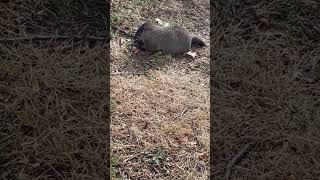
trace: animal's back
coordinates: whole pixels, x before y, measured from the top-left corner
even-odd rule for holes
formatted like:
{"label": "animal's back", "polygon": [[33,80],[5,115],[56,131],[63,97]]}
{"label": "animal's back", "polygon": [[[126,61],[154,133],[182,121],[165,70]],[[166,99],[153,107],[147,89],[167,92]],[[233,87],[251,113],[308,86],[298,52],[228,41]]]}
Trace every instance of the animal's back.
{"label": "animal's back", "polygon": [[185,30],[182,26],[176,25],[175,26],[167,27],[155,26],[155,28],[154,29],[145,31],[143,35],[143,39],[145,48],[150,51],[154,51],[161,50],[168,53],[176,53],[185,52],[191,50],[191,44],[192,38],[186,29]]}
{"label": "animal's back", "polygon": [[177,53],[182,52],[190,51],[191,49],[191,44],[192,38],[188,31],[184,28],[181,26],[177,25],[172,27],[167,27],[171,29],[170,30],[164,32],[169,33],[164,37],[169,37],[165,39],[167,40],[166,45],[164,48],[164,51]]}

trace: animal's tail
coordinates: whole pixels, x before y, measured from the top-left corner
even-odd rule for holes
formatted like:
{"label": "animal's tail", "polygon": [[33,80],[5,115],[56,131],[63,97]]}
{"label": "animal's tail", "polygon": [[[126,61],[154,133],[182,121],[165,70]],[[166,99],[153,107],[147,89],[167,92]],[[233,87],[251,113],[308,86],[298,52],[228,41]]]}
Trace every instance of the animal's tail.
{"label": "animal's tail", "polygon": [[203,42],[205,41],[203,41],[199,38],[194,36],[192,39],[191,45],[194,46],[194,45],[202,47],[207,45]]}

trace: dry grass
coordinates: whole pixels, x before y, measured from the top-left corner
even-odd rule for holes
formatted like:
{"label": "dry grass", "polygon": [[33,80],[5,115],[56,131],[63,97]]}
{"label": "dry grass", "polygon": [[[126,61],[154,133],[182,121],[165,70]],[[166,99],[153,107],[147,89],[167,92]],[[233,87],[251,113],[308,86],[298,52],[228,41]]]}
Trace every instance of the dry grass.
{"label": "dry grass", "polygon": [[[107,50],[101,42],[89,42],[84,38],[76,39],[71,38],[55,39],[56,34],[68,36],[75,35],[93,36],[106,35],[106,29],[104,19],[105,9],[96,1],[91,1],[86,4],[87,9],[79,12],[83,7],[73,1],[30,1],[11,1],[0,4],[1,18],[0,33],[1,37],[0,52],[0,169],[0,179],[104,179],[108,172],[107,154],[108,136],[108,107],[108,94],[106,76],[108,69],[106,58]],[[36,39],[19,41],[5,40],[14,37],[31,37],[40,35],[52,36],[45,39]]]}
{"label": "dry grass", "polygon": [[[124,77],[120,76],[113,77],[111,81],[112,98],[115,102],[115,107],[112,111],[112,120],[111,131],[113,156],[118,156],[119,162],[119,170],[122,177],[129,177],[134,179],[147,178],[145,179],[165,177],[169,179],[176,177],[180,179],[206,179],[208,168],[209,128],[208,124],[209,114],[209,94],[208,79],[205,81],[198,73],[188,74],[178,69],[169,69],[165,71],[152,70],[148,73],[147,77],[141,76]],[[164,153],[164,157],[161,157],[159,163],[153,162],[154,155],[152,155],[160,149]]]}
{"label": "dry grass", "polygon": [[[242,178],[253,179],[316,179],[320,177],[319,170],[320,166],[319,145],[320,112],[319,103],[320,94],[319,75],[319,57],[320,53],[319,44],[320,4],[315,1],[279,1],[275,0],[255,1],[234,1],[215,1],[212,15],[212,61],[211,65],[212,79],[212,141],[212,170],[211,175],[212,179],[224,179],[229,167],[230,173],[228,177],[232,179]],[[244,148],[248,144],[253,144],[232,166],[228,165]]]}
{"label": "dry grass", "polygon": [[[125,179],[208,179],[209,165],[209,48],[197,49],[198,57],[194,60],[182,55],[172,56],[164,54],[153,54],[137,56],[131,55],[128,49],[127,37],[115,32],[111,44],[111,102],[112,112],[111,135],[111,144],[113,163],[113,172],[114,178]],[[172,1],[168,3],[164,1],[140,1],[136,0],[127,2],[117,1],[112,2],[111,16],[120,19],[112,24],[131,34],[148,18],[152,19],[159,18],[170,23],[178,23],[186,27],[194,34],[198,35],[209,43],[209,11],[208,7],[209,1],[202,1],[192,2],[196,6],[203,10],[204,18],[199,11],[189,4],[179,1]]]}
{"label": "dry grass", "polygon": [[[319,44],[320,5],[318,1],[282,0],[243,1],[212,1],[211,32],[211,112],[212,134],[211,141],[212,179],[224,179],[226,175],[231,179],[318,179],[320,175],[320,132],[320,101],[320,79]],[[56,33],[69,36],[76,35],[107,36],[105,28],[108,21],[103,14],[107,8],[98,1],[66,1],[29,0],[25,1],[10,1],[0,4],[0,38],[49,35],[54,37],[46,40],[35,40],[10,43],[1,41],[0,50],[0,169],[1,179],[97,179],[105,177],[108,167],[106,159],[107,131],[107,94],[105,76],[109,70],[105,60],[106,49],[95,41],[54,39]],[[112,174],[125,179],[208,179],[209,86],[209,49],[198,49],[198,59],[191,60],[181,56],[170,57],[164,55],[139,57],[130,56],[120,34],[115,34],[111,43],[112,73],[122,72],[112,76],[112,97],[111,101],[112,119]],[[192,32],[209,42],[209,1],[150,1],[141,0],[125,1],[114,0],[112,4],[112,24],[132,33],[147,18],[158,18],[184,25]]]}

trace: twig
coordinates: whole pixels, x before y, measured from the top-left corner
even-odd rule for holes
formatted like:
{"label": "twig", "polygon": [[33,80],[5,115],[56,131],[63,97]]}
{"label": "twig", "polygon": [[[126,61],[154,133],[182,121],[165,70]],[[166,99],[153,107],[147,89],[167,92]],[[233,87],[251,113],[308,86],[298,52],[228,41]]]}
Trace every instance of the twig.
{"label": "twig", "polygon": [[128,37],[134,37],[134,35],[130,34],[127,32],[118,27],[114,26],[112,26],[112,28],[118,31],[119,31]]}
{"label": "twig", "polygon": [[249,143],[228,163],[225,174],[225,179],[228,180],[230,179],[231,172],[232,168],[235,164],[237,162],[241,159],[248,150],[251,146],[252,147],[253,144],[251,143]]}
{"label": "twig", "polygon": [[132,72],[134,73],[126,72],[111,72],[110,75],[145,75],[145,73],[143,72]]}
{"label": "twig", "polygon": [[5,141],[15,135],[12,135],[14,134],[10,135],[0,140],[0,142],[4,142]]}
{"label": "twig", "polygon": [[180,115],[180,118],[182,118],[182,117],[187,111],[190,107],[189,106],[185,108]]}
{"label": "twig", "polygon": [[320,141],[315,139],[303,137],[304,136],[294,136],[291,138],[295,138],[301,140],[305,142],[313,143],[319,145],[320,143]]}
{"label": "twig", "polygon": [[148,62],[146,62],[144,63],[155,69],[158,69],[157,66],[152,64]]}
{"label": "twig", "polygon": [[64,176],[57,170],[55,169],[57,168],[55,168],[49,163],[45,161],[43,162],[48,165],[56,174],[57,175],[62,179],[65,180]]}
{"label": "twig", "polygon": [[32,40],[39,40],[56,39],[85,39],[101,41],[106,41],[110,38],[104,37],[86,36],[74,36],[56,35],[37,35],[39,36],[34,36],[20,37],[16,37],[4,38],[0,39],[0,42],[11,42],[15,41]]}

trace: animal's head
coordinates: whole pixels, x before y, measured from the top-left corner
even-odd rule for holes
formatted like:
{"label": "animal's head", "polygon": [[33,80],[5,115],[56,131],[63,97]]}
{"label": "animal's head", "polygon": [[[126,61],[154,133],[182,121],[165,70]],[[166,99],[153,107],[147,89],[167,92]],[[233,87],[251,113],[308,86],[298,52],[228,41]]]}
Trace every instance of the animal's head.
{"label": "animal's head", "polygon": [[152,29],[154,25],[149,21],[146,22],[139,27],[134,36],[133,41],[133,45],[132,49],[136,54],[139,51],[145,51],[144,44],[141,38],[141,37],[145,31]]}

